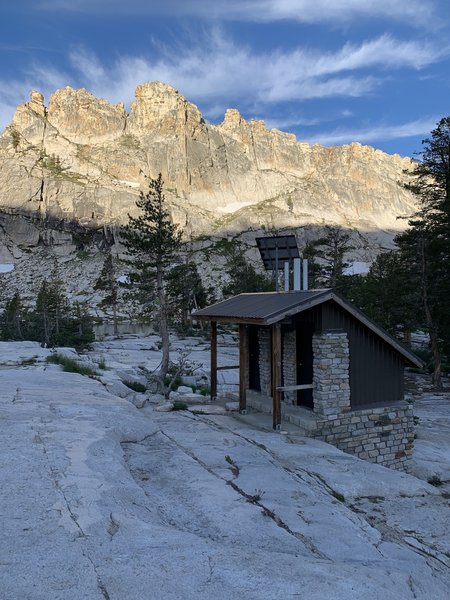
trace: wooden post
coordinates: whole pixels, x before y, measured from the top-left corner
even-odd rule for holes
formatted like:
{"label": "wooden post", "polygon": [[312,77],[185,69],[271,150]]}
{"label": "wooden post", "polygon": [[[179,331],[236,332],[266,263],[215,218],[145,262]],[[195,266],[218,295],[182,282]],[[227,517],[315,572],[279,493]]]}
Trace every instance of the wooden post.
{"label": "wooden post", "polygon": [[246,411],[246,395],[248,376],[248,341],[247,326],[243,324],[239,324],[239,339],[240,343],[239,350],[239,412]]}
{"label": "wooden post", "polygon": [[211,320],[211,344],[210,367],[210,393],[211,401],[217,400],[217,322]]}
{"label": "wooden post", "polygon": [[281,424],[281,391],[277,388],[281,388],[281,359],[282,355],[281,350],[281,326],[279,323],[275,323],[272,328],[272,362],[273,384],[272,388],[273,394],[273,429],[278,430]]}

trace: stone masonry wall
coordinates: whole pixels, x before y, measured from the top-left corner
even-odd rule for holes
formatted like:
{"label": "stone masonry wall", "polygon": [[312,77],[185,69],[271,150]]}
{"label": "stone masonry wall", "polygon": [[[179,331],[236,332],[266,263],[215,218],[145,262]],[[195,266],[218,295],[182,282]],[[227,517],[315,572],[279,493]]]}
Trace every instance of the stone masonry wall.
{"label": "stone masonry wall", "polygon": [[[297,383],[296,345],[296,331],[288,331],[283,333],[283,339],[282,343],[283,345],[282,352],[283,356],[282,371],[283,380],[282,385],[287,386],[296,385]],[[296,404],[297,396],[297,392],[284,392],[282,397],[284,402],[288,404]]]}
{"label": "stone masonry wall", "polygon": [[349,352],[347,334],[338,332],[326,332],[314,335],[313,340],[314,366],[314,412],[317,416],[317,428],[314,436],[360,458],[392,468],[407,470],[412,456],[414,431],[412,406],[404,402],[394,405],[352,410],[350,404],[349,365]]}
{"label": "stone masonry wall", "polygon": [[269,328],[259,328],[258,332],[259,352],[259,361],[260,377],[261,393],[266,395],[271,396],[272,392],[271,385],[271,345],[270,332]]}

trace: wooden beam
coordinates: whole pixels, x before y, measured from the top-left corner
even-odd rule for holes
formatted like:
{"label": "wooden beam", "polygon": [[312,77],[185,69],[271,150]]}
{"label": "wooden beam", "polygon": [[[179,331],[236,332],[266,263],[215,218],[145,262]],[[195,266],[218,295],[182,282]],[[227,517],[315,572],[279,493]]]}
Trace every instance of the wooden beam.
{"label": "wooden beam", "polygon": [[211,321],[211,345],[210,368],[210,392],[211,402],[217,399],[217,321]]}
{"label": "wooden beam", "polygon": [[277,388],[277,389],[282,392],[287,392],[300,390],[313,389],[313,384],[299,384],[301,385],[283,386]]}
{"label": "wooden beam", "polygon": [[246,392],[248,385],[248,335],[247,326],[243,324],[240,324],[239,329],[239,380],[239,409],[241,412],[246,410]]}
{"label": "wooden beam", "polygon": [[279,388],[281,387],[281,377],[282,367],[281,362],[282,358],[281,343],[281,327],[280,323],[275,323],[272,328],[272,362],[273,384],[273,429],[278,430],[281,424],[281,392]]}

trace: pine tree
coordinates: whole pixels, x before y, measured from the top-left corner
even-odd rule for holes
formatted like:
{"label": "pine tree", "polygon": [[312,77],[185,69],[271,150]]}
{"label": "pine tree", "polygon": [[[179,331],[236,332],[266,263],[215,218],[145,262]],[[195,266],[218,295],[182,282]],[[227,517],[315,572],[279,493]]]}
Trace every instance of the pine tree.
{"label": "pine tree", "polygon": [[355,304],[370,317],[389,332],[394,335],[402,334],[403,340],[408,341],[412,330],[419,328],[423,325],[419,318],[420,296],[412,264],[408,263],[399,251],[389,251],[379,255],[371,266],[369,272],[366,276],[356,275],[349,278],[350,284],[346,290],[346,297]]}
{"label": "pine tree", "polygon": [[82,348],[94,340],[95,338],[93,327],[93,322],[92,318],[89,314],[86,305],[75,302],[72,308],[70,317],[65,323],[61,338],[61,342],[65,345],[73,346],[76,348]]}
{"label": "pine tree", "polygon": [[316,276],[317,283],[323,286],[339,290],[345,287],[345,283],[343,275],[345,268],[350,265],[345,259],[345,255],[354,248],[350,244],[350,235],[341,228],[337,226],[326,226],[324,236],[310,243],[308,250],[320,261],[316,261],[319,273]]}
{"label": "pine tree", "polygon": [[190,324],[189,317],[192,310],[204,307],[207,303],[211,301],[211,295],[205,288],[196,266],[194,262],[187,261],[187,262],[176,266],[169,271],[167,278],[167,297],[170,308],[170,314],[174,321],[187,328]]}
{"label": "pine tree", "polygon": [[436,128],[431,132],[431,136],[423,141],[424,148],[412,174],[412,181],[407,187],[420,199],[421,207],[409,222],[410,227],[407,231],[396,238],[402,254],[410,263],[414,264],[417,283],[421,294],[423,318],[429,334],[434,361],[433,381],[436,387],[442,387],[441,373],[442,353],[450,355],[450,310],[449,306],[450,282],[449,272],[450,256],[450,117],[445,117],[439,121]]}
{"label": "pine tree", "polygon": [[6,303],[5,308],[0,317],[0,327],[1,339],[6,340],[21,340],[25,339],[26,331],[26,317],[27,311],[23,305],[22,300],[18,291],[17,290],[13,297]]}
{"label": "pine tree", "polygon": [[70,318],[70,306],[66,296],[63,283],[60,276],[58,264],[55,260],[53,269],[50,276],[49,280],[44,279],[41,284],[36,301],[36,305],[34,313],[34,335],[36,339],[46,346],[51,346],[60,345],[64,337],[62,334],[67,322]]}
{"label": "pine tree", "polygon": [[98,278],[93,289],[104,292],[104,297],[99,304],[102,307],[108,307],[112,308],[113,318],[114,335],[118,336],[118,321],[117,312],[118,304],[119,286],[116,275],[114,263],[111,251],[109,250],[106,255],[103,265]]}
{"label": "pine tree", "polygon": [[168,273],[175,257],[181,246],[181,232],[171,220],[165,205],[162,177],[160,173],[157,179],[150,179],[148,191],[145,195],[142,191],[136,203],[141,212],[137,217],[129,216],[129,223],[121,230],[121,236],[129,256],[134,257],[129,262],[131,269],[130,277],[132,284],[149,289],[152,285],[156,285],[156,302],[158,314],[159,328],[162,345],[162,359],[159,374],[160,381],[164,381],[169,365],[169,338],[168,321],[169,309],[166,291]]}

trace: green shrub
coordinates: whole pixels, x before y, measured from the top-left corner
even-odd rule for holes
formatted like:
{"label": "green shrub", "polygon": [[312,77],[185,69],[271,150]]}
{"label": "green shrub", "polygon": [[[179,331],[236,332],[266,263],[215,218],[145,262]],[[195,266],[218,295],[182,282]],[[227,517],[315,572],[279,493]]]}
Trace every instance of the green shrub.
{"label": "green shrub", "polygon": [[21,366],[30,366],[36,364],[38,356],[35,356],[21,360]]}
{"label": "green shrub", "polygon": [[[177,375],[172,383],[170,388],[171,390],[175,390],[180,386],[182,385],[182,379],[180,375]],[[169,373],[164,379],[164,383],[166,387],[170,385],[172,378],[172,377]]]}
{"label": "green shrub", "polygon": [[20,134],[14,127],[10,126],[9,128],[9,132],[11,137],[13,148],[16,149],[19,147],[20,143]]}
{"label": "green shrub", "polygon": [[188,409],[188,405],[184,402],[180,401],[175,401],[174,403],[173,401],[173,406],[172,410],[175,411],[183,411]]}
{"label": "green shrub", "polygon": [[340,502],[345,503],[345,499],[344,495],[334,490],[331,492],[333,497]]}
{"label": "green shrub", "polygon": [[76,373],[86,376],[93,377],[98,376],[98,372],[93,369],[87,365],[84,365],[69,357],[56,353],[51,353],[46,359],[46,363],[56,364],[60,365],[65,372]]}
{"label": "green shrub", "polygon": [[79,250],[77,253],[77,258],[79,258],[81,260],[85,260],[89,258],[90,256],[90,252],[87,250]]}
{"label": "green shrub", "polygon": [[239,467],[232,458],[228,455],[226,455],[225,458],[226,462],[230,465],[230,469],[234,476],[237,477],[238,477],[240,473],[240,469]]}
{"label": "green shrub", "polygon": [[435,487],[439,487],[443,485],[443,483],[439,475],[435,474],[434,474],[427,480],[429,484],[435,486]]}
{"label": "green shrub", "polygon": [[139,382],[135,381],[127,380],[123,380],[123,384],[132,390],[139,393],[143,393],[147,390],[146,386]]}

